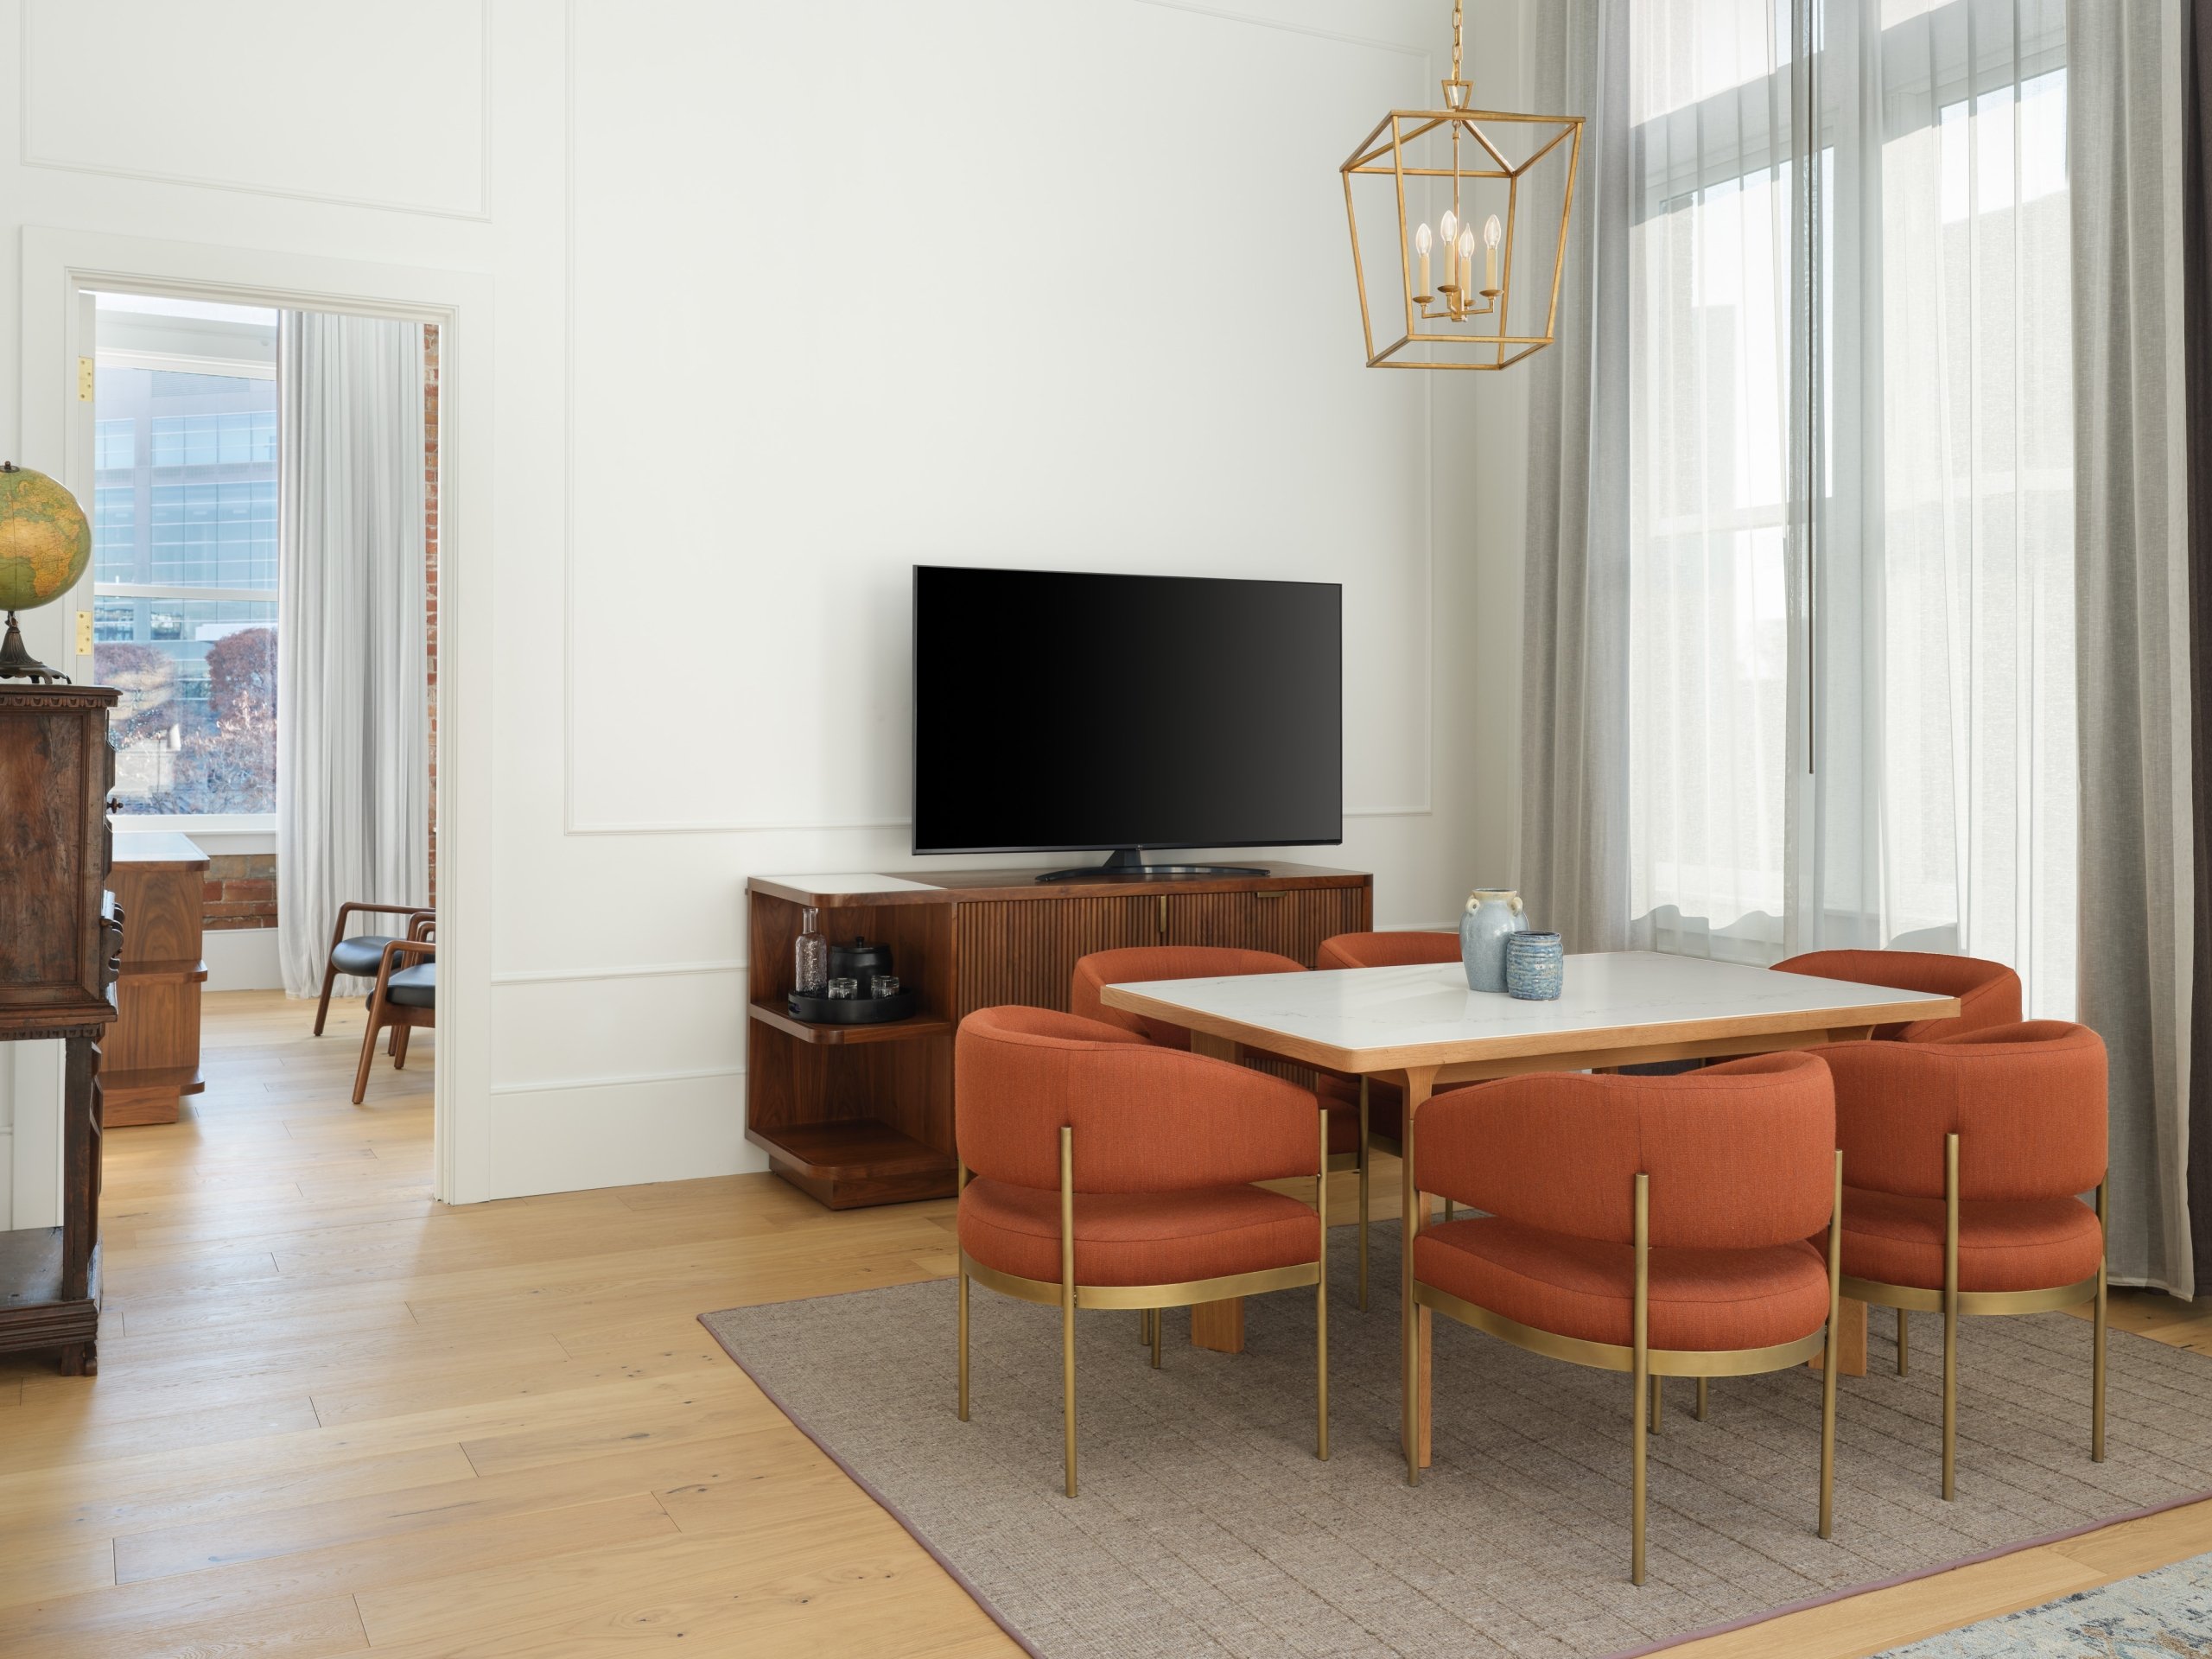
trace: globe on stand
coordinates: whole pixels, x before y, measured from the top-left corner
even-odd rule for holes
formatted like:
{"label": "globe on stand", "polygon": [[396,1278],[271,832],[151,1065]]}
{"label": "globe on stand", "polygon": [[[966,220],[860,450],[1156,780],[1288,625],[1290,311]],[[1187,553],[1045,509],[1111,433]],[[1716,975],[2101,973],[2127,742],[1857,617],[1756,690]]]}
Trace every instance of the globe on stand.
{"label": "globe on stand", "polygon": [[0,461],[0,608],[7,612],[4,640],[0,640],[0,679],[26,678],[35,683],[67,682],[67,677],[44,666],[28,654],[20,634],[15,613],[50,603],[67,594],[79,582],[92,556],[92,537],[87,518],[72,493],[45,474]]}

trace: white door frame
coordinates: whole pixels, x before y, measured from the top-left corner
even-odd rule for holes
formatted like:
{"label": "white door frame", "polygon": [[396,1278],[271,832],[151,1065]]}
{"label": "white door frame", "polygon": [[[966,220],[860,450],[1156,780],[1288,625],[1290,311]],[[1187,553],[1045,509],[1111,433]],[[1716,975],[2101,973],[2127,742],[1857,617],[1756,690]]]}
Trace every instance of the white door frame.
{"label": "white door frame", "polygon": [[[291,309],[333,310],[436,324],[440,329],[440,986],[442,1018],[435,1050],[435,1196],[454,1204],[489,1197],[489,907],[491,578],[490,392],[494,340],[492,279],[475,273],[26,226],[22,230],[20,462],[67,480],[92,460],[73,451],[90,436],[76,391],[77,292],[102,287]],[[59,1065],[49,1087],[35,1081],[36,1065],[18,1069],[16,1190],[19,1205],[27,1193],[27,1160],[44,1165],[45,1119],[51,1116],[58,1152]],[[81,605],[68,600],[27,616],[27,645],[49,661],[73,656],[68,614]],[[36,1224],[19,1206],[15,1224]]]}

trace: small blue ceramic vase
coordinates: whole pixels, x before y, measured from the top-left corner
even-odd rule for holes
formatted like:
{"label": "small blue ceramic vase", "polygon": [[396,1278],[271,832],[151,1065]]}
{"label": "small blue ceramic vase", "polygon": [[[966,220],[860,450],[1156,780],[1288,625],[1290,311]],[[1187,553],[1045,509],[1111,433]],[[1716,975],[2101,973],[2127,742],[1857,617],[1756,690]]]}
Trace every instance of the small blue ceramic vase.
{"label": "small blue ceramic vase", "polygon": [[1557,1000],[1561,995],[1563,985],[1563,950],[1561,937],[1554,932],[1523,931],[1511,935],[1505,940],[1505,981],[1507,992],[1513,997],[1526,1000]]}
{"label": "small blue ceramic vase", "polygon": [[1515,891],[1478,889],[1471,893],[1460,922],[1459,935],[1467,982],[1472,991],[1501,992],[1505,990],[1505,947],[1508,938],[1526,929],[1527,923],[1521,899]]}

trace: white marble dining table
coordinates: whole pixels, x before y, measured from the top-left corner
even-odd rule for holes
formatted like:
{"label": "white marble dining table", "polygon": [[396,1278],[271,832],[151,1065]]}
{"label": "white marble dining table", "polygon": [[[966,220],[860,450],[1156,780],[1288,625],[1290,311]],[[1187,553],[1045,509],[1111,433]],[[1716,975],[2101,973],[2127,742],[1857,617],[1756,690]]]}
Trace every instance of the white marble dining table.
{"label": "white marble dining table", "polygon": [[[1957,1014],[1960,1003],[1951,996],[1781,972],[1758,966],[1646,951],[1567,956],[1560,997],[1540,1001],[1471,990],[1457,963],[1110,984],[1101,992],[1105,1005],[1189,1029],[1194,1052],[1234,1060],[1249,1050],[1355,1077],[1390,1080],[1403,1091],[1407,1145],[1421,1108],[1440,1086],[1536,1071],[1609,1069],[1667,1060],[1748,1055],[1858,1039],[1882,1025]],[[1401,1303],[1408,1381],[1429,1365],[1431,1313],[1414,1306],[1411,1280],[1414,1241],[1428,1212],[1412,1155],[1401,1158],[1403,1283]],[[1220,1303],[1192,1310],[1193,1341],[1230,1351],[1242,1346],[1242,1305]],[[1857,1364],[1863,1369],[1865,1306],[1852,1303],[1846,1326],[1855,1325]],[[1421,1421],[1412,1425],[1422,1464],[1428,1461],[1427,1387]]]}

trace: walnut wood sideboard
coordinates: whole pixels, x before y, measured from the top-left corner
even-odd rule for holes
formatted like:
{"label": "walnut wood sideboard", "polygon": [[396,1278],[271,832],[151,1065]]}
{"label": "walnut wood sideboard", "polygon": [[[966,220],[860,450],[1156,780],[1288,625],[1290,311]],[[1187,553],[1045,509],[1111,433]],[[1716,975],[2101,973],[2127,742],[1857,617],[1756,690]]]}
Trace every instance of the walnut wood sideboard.
{"label": "walnut wood sideboard", "polygon": [[99,1230],[102,1128],[100,1039],[115,1015],[111,989],[118,968],[124,915],[105,890],[113,850],[105,802],[115,769],[106,725],[118,690],[95,686],[0,684],[0,1041],[60,1039],[64,1044],[61,1225],[0,1231],[0,1351],[57,1348],[65,1376],[95,1371],[100,1294]]}
{"label": "walnut wood sideboard", "polygon": [[201,993],[208,971],[202,956],[202,889],[210,859],[183,834],[127,831],[117,840],[111,884],[117,900],[130,918],[116,988],[118,1018],[104,1045],[103,1109],[105,1128],[175,1123],[181,1116],[181,1097],[204,1090],[200,1065]]}
{"label": "walnut wood sideboard", "polygon": [[[1372,925],[1372,877],[1367,874],[1276,863],[1263,876],[1135,877],[1036,882],[1033,871],[975,871],[903,877],[872,874],[753,877],[748,881],[750,1020],[746,1077],[747,1139],[764,1149],[775,1173],[833,1210],[950,1196],[955,1192],[953,1037],[960,1019],[976,1008],[1012,1003],[1065,1010],[1075,961],[1091,951],[1154,944],[1224,946],[1277,951],[1311,966],[1323,939]],[[821,931],[833,944],[862,937],[888,944],[901,983],[918,995],[910,1018],[881,1025],[828,1026],[794,1020],[785,1007],[805,908],[821,910]]]}

